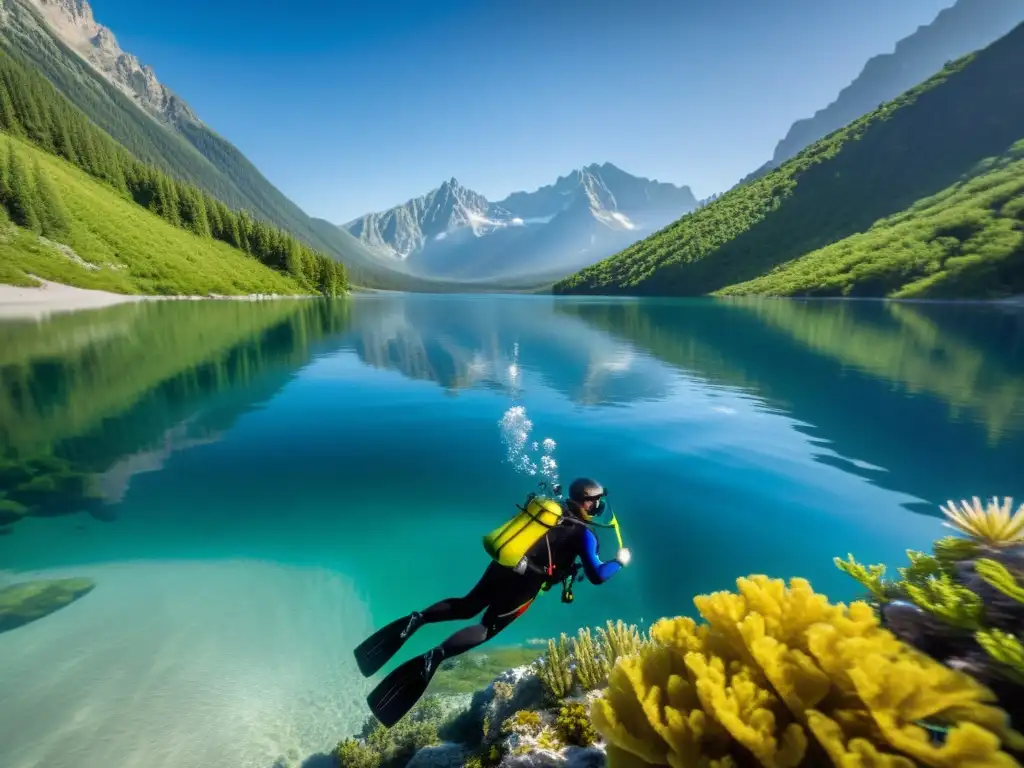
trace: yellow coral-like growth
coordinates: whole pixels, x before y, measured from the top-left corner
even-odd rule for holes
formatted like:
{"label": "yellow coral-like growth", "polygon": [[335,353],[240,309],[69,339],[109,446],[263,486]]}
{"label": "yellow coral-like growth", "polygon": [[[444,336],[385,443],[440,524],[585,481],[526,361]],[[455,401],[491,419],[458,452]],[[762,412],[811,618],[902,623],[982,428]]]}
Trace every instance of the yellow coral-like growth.
{"label": "yellow coral-like growth", "polygon": [[575,671],[577,679],[584,690],[592,690],[602,687],[606,682],[611,665],[603,655],[594,640],[592,632],[589,628],[580,629],[573,643],[573,656],[575,660]]}
{"label": "yellow coral-like growth", "polygon": [[978,497],[973,497],[972,502],[961,500],[959,509],[951,500],[940,508],[949,520],[944,525],[958,530],[971,537],[979,540],[990,546],[1001,547],[1024,543],[1024,504],[1011,516],[1012,498],[1006,497],[1001,504],[994,496],[985,508]]}
{"label": "yellow coral-like growth", "polygon": [[[852,768],[910,768],[916,765],[956,768],[1022,768],[1001,746],[1010,743],[1016,748],[1024,738],[1010,730],[990,691],[965,674],[945,667],[904,644],[880,626],[868,603],[832,604],[801,578],[785,582],[755,575],[737,581],[738,593],[721,592],[694,598],[706,625],[685,617],[659,620],[651,629],[651,642],[636,655],[621,659],[611,672],[605,697],[592,704],[594,725],[607,741],[610,768],[650,765],[690,768],[757,764],[770,768],[832,764]],[[923,722],[945,725],[948,735],[943,744],[932,743]]]}
{"label": "yellow coral-like growth", "polygon": [[557,644],[552,640],[548,640],[548,651],[542,663],[537,669],[537,674],[550,698],[556,700],[563,699],[571,693],[574,683],[574,676],[571,663],[570,641],[566,634],[562,633]]}

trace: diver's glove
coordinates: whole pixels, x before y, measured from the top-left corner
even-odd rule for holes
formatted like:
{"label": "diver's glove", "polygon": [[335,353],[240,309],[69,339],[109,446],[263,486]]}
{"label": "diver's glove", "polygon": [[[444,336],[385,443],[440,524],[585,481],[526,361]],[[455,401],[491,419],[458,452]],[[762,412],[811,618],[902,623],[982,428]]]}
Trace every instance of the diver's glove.
{"label": "diver's glove", "polygon": [[615,560],[619,562],[623,566],[627,566],[631,560],[631,551],[627,548],[620,548],[615,556]]}

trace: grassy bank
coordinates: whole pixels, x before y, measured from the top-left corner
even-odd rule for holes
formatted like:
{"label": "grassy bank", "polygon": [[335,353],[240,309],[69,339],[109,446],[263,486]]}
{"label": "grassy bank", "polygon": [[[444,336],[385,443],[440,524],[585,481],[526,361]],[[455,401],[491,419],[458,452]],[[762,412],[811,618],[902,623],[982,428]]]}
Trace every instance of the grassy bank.
{"label": "grassy bank", "polygon": [[61,238],[66,246],[40,237],[34,231],[13,225],[5,212],[0,219],[0,282],[27,286],[35,284],[29,274],[69,285],[132,294],[191,295],[265,293],[288,294],[307,293],[294,280],[275,271],[225,243],[201,237],[174,226],[66,162],[7,135],[0,135],[0,157],[7,159],[13,150],[30,171],[30,182],[38,189],[41,177],[57,195],[59,205],[66,213],[66,233]]}

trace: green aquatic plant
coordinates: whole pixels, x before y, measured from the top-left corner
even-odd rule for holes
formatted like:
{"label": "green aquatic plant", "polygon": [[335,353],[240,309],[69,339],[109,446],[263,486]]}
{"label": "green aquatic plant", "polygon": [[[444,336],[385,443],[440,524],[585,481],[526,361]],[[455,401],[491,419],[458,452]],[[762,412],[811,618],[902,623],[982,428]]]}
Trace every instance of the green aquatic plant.
{"label": "green aquatic plant", "polygon": [[592,632],[589,628],[580,629],[573,641],[573,655],[575,662],[575,677],[585,690],[592,690],[602,687],[606,682],[608,673],[611,666],[606,655],[602,653],[602,649],[594,640]]}
{"label": "green aquatic plant", "polygon": [[966,587],[956,582],[945,572],[938,576],[923,581],[919,584],[911,582],[902,583],[902,588],[914,604],[945,621],[950,626],[972,631],[980,628],[984,609],[981,597]]}
{"label": "green aquatic plant", "polygon": [[941,576],[944,571],[943,563],[933,555],[908,549],[906,553],[910,562],[910,566],[900,567],[898,571],[903,581],[912,584],[923,587],[931,578]]}
{"label": "green aquatic plant", "polygon": [[381,763],[381,756],[376,750],[364,743],[354,738],[347,738],[338,743],[334,752],[339,768],[378,768]]}
{"label": "green aquatic plant", "polygon": [[539,713],[532,710],[519,710],[504,721],[501,729],[503,734],[515,734],[519,736],[535,736],[543,729],[543,723]]}
{"label": "green aquatic plant", "polygon": [[1003,675],[1020,685],[1024,686],[1024,646],[1020,639],[1009,633],[995,629],[990,630],[981,630],[974,635],[978,643],[993,660],[1002,667]]}
{"label": "green aquatic plant", "polygon": [[548,649],[542,663],[537,665],[537,674],[548,696],[555,701],[563,699],[571,693],[574,685],[574,674],[571,664],[570,641],[566,634],[561,633],[557,645],[554,640],[548,640]]}
{"label": "green aquatic plant", "polygon": [[991,559],[982,558],[975,561],[975,571],[987,583],[1007,596],[1020,603],[1024,604],[1024,588],[1003,564]]}
{"label": "green aquatic plant", "polygon": [[[971,503],[964,501],[958,510],[952,503],[942,509],[953,526],[967,537],[946,537],[934,542],[931,554],[908,550],[909,565],[899,569],[902,579],[886,583],[882,596],[872,589],[874,607],[887,627],[903,640],[950,667],[967,672],[992,689],[1017,723],[1024,718],[1024,586],[1024,549],[1012,544],[1018,540],[1021,515],[1010,517],[1010,499],[983,506],[975,496]],[[864,584],[863,575],[882,566],[840,568]]]}
{"label": "green aquatic plant", "polygon": [[372,716],[367,719],[358,738],[345,738],[337,744],[334,753],[342,768],[400,768],[406,765],[415,753],[424,747],[441,743],[439,732],[444,726],[444,708],[437,696],[431,695],[421,700],[404,718],[390,728],[386,727]]}
{"label": "green aquatic plant", "polygon": [[852,554],[848,554],[848,560],[845,561],[837,557],[833,559],[837,567],[860,583],[876,598],[880,600],[887,600],[884,579],[886,567],[882,565],[875,565],[865,566],[856,561]]}
{"label": "green aquatic plant", "polygon": [[948,536],[935,541],[932,546],[934,555],[943,565],[944,569],[948,569],[955,562],[972,559],[977,556],[980,551],[979,545],[975,540],[953,536]]}
{"label": "green aquatic plant", "polygon": [[609,620],[604,627],[597,629],[601,642],[601,652],[607,663],[609,672],[618,658],[635,655],[641,651],[647,639],[639,630],[636,625],[627,624],[621,620],[613,622]]}
{"label": "green aquatic plant", "polygon": [[555,723],[555,730],[561,740],[567,744],[586,747],[594,743],[599,737],[591,721],[589,707],[581,702],[568,702],[560,707]]}
{"label": "green aquatic plant", "polygon": [[0,589],[0,633],[14,629],[44,617],[64,607],[88,594],[95,586],[95,582],[87,578],[66,578],[68,579],[36,580],[14,584]]}

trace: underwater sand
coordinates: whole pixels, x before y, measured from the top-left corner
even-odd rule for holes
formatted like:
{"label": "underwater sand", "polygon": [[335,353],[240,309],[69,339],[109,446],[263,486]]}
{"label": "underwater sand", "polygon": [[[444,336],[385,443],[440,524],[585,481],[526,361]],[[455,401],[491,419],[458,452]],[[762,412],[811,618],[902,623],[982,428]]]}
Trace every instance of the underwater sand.
{"label": "underwater sand", "polygon": [[341,737],[357,729],[367,715],[364,697],[370,688],[353,663],[351,649],[370,631],[368,615],[344,577],[323,569],[286,567],[259,561],[176,561],[172,562],[134,562],[18,574],[18,579],[77,575],[95,578],[97,587],[83,599],[43,619],[0,636],[0,744],[4,744],[4,768],[221,768],[270,768],[297,765],[312,754],[329,749]]}

